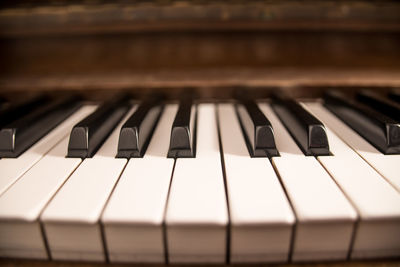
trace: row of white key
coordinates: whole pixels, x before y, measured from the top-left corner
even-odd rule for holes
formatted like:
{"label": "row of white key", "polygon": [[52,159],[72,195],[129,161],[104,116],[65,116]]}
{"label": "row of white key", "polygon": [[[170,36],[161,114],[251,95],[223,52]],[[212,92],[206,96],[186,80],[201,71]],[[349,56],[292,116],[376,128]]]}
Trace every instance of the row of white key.
{"label": "row of white key", "polygon": [[[81,159],[65,158],[69,138],[67,135],[75,124],[89,114],[94,111],[95,107],[88,106],[80,109],[72,116],[18,158],[14,159],[2,159],[0,163],[6,165],[0,166],[2,175],[1,180],[3,181],[12,177],[16,183],[0,196],[0,256],[34,258],[47,258],[47,254],[44,241],[42,235],[41,227],[38,220],[41,213],[49,201],[77,166],[81,163]],[[29,171],[23,172],[27,165],[32,168]],[[36,164],[32,159],[43,158]],[[51,146],[61,140],[52,150]],[[9,160],[14,163],[9,165],[5,164]],[[17,176],[20,172],[22,177]],[[48,154],[45,153],[50,150]]]}
{"label": "row of white key", "polygon": [[[306,107],[318,117],[327,126],[330,146],[334,156],[330,157],[318,157],[319,160],[357,209],[360,218],[357,227],[355,234],[352,254],[351,258],[379,257],[383,257],[395,255],[399,255],[400,249],[400,195],[391,184],[386,181],[379,173],[381,169],[382,165],[378,165],[377,169],[372,168],[347,145],[339,138],[340,136],[349,143],[352,143],[352,138],[346,138],[345,133],[350,133],[355,140],[358,136],[347,126],[341,124],[339,128],[335,123],[336,118],[318,103],[306,104]],[[397,155],[384,155],[376,150],[372,150],[372,146],[368,144],[368,148],[372,152],[362,152],[356,149],[356,151],[362,155],[369,155],[368,159],[378,159],[382,162],[389,158],[388,164],[385,166],[390,170],[391,177],[395,177],[394,175],[392,161]],[[338,133],[338,137],[330,130],[333,129]],[[397,172],[397,177],[400,177],[400,172]],[[400,161],[396,161],[398,165]]]}
{"label": "row of white key", "polygon": [[[169,262],[203,262],[224,263],[229,250],[231,262],[286,262],[290,256],[294,261],[345,259],[353,245],[352,258],[362,258],[399,255],[400,243],[395,237],[399,235],[400,195],[386,180],[329,130],[328,135],[333,155],[316,158],[304,156],[268,105],[259,105],[274,127],[277,145],[281,155],[272,159],[272,163],[266,158],[250,158],[232,105],[226,104],[216,106],[203,104],[198,106],[197,145],[196,159],[167,159],[170,128],[177,109],[176,105],[168,105],[161,118],[144,158],[138,159],[114,159],[118,136],[118,126],[93,159],[68,159],[68,163],[57,163],[54,157],[65,160],[68,137],[62,141],[0,197],[0,256],[45,258],[47,254],[38,217],[42,223],[51,257],[60,260],[86,260],[105,261],[107,256],[111,262],[164,262],[167,256]],[[40,174],[48,163],[53,167],[43,179]],[[220,146],[226,175],[226,193],[221,162]],[[350,176],[341,166],[356,166]],[[221,144],[218,139],[216,110],[218,110]],[[364,188],[364,179],[371,182]],[[15,213],[14,205],[22,207]],[[32,236],[29,241],[23,236]],[[378,241],[370,242],[371,237]]]}
{"label": "row of white key", "polygon": [[276,144],[281,157],[272,157],[272,162],[281,178],[284,187],[285,187],[297,218],[297,223],[294,235],[292,260],[297,261],[305,260],[340,259],[346,258],[350,245],[354,223],[357,215],[353,208],[344,195],[336,185],[329,175],[317,161],[314,157],[309,157],[305,156],[295,143],[277,117],[269,106],[261,103],[260,107],[270,121],[276,134]]}

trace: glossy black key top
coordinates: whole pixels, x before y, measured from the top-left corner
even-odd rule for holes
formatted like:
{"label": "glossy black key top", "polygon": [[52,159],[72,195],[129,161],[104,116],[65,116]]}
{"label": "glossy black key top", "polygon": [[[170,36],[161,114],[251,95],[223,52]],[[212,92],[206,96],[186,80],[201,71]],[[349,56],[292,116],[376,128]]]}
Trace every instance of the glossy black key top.
{"label": "glossy black key top", "polygon": [[286,128],[294,139],[305,155],[310,156],[317,156],[330,155],[329,149],[329,145],[325,127],[321,122],[301,106],[299,103],[292,99],[279,95],[274,95],[272,107]]}
{"label": "glossy black key top", "polygon": [[388,117],[366,106],[351,100],[340,92],[333,91],[331,92],[327,92],[324,97],[326,107],[356,132],[384,154],[396,154],[400,153],[400,124]]}
{"label": "glossy black key top", "polygon": [[236,111],[249,152],[252,157],[268,157],[279,156],[279,154],[275,144],[274,133],[272,126],[268,119],[267,119],[254,100],[248,99],[242,96],[243,97],[239,97],[238,102],[236,105]]}
{"label": "glossy black key top", "polygon": [[85,158],[94,156],[94,155],[105,140],[127,112],[130,106],[129,102],[130,98],[129,94],[122,93],[124,94],[119,94],[101,105],[96,111],[85,118],[73,127],[70,136],[68,148],[68,157]]}
{"label": "glossy black key top", "polygon": [[138,108],[123,125],[120,132],[117,157],[121,158],[143,157],[155,128],[160,117],[163,108],[161,95],[152,95],[141,104]]}
{"label": "glossy black key top", "polygon": [[168,157],[173,158],[186,158],[195,157],[196,151],[196,132],[197,110],[196,106],[193,102],[193,98],[190,96],[183,96],[180,101],[179,108],[173,123],[171,131],[170,144],[168,153]]}
{"label": "glossy black key top", "polygon": [[0,130],[8,124],[19,119],[33,111],[37,108],[46,104],[49,103],[50,98],[44,95],[39,95],[21,102],[12,104],[3,110],[0,111]]}
{"label": "glossy black key top", "polygon": [[398,103],[400,103],[400,90],[396,90],[398,91],[393,91],[388,94],[389,99],[390,99]]}
{"label": "glossy black key top", "polygon": [[359,101],[373,109],[389,117],[398,122],[400,122],[400,104],[391,101],[371,91],[361,91],[357,93],[356,97]]}
{"label": "glossy black key top", "polygon": [[31,113],[5,126],[0,132],[0,157],[17,157],[42,137],[71,115],[80,105],[80,98],[74,95],[61,98],[51,102],[48,104],[36,109]]}

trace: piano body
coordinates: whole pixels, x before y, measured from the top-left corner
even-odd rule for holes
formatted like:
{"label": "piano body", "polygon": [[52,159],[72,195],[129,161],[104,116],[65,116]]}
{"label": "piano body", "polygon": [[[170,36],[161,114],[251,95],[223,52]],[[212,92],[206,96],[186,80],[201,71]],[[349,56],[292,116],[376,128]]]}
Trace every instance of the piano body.
{"label": "piano body", "polygon": [[396,1],[242,0],[220,1],[199,0],[105,1],[22,1],[2,1],[0,14],[0,181],[0,266],[41,266],[115,266],[126,263],[135,264],[282,264],[292,266],[304,264],[364,266],[369,265],[398,266],[400,254],[400,129],[399,121],[400,51],[400,4]]}

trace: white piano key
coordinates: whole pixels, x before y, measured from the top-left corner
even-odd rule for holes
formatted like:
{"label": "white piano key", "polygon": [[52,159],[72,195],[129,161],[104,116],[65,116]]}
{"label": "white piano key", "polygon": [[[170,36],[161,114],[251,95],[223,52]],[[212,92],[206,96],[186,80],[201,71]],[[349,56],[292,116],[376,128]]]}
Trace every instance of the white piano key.
{"label": "white piano key", "polygon": [[[326,109],[320,103],[307,103],[305,106],[312,112],[327,126],[329,142],[334,156],[330,157],[318,157],[319,160],[329,172],[356,207],[360,216],[356,233],[351,257],[355,259],[385,257],[400,257],[400,194],[378,173],[346,144],[334,134],[330,127],[336,125],[331,123],[336,117]],[[334,128],[338,132],[342,130]]]}
{"label": "white piano key", "polygon": [[131,158],[128,163],[107,205],[102,217],[110,262],[150,262],[161,263],[165,262],[165,253],[163,237],[163,222],[168,192],[174,163],[174,159],[167,157],[172,123],[178,108],[177,105],[167,105],[156,128],[148,148],[143,158]]}
{"label": "white piano key", "polygon": [[70,133],[70,128],[78,122],[81,117],[80,112],[77,111],[66,120],[41,139],[35,144],[21,155],[17,158],[3,158],[0,162],[0,195],[4,192],[27,171],[36,163],[51,149],[66,136]]}
{"label": "white piano key", "polygon": [[329,119],[327,119],[327,123],[332,130],[348,145],[383,176],[390,183],[395,187],[398,192],[400,192],[400,174],[399,169],[400,155],[384,155],[344,123],[340,119],[333,115],[329,111]]}
{"label": "white piano key", "polygon": [[99,219],[103,209],[127,161],[126,159],[116,159],[117,148],[119,133],[122,124],[136,108],[132,108],[95,155],[94,157],[85,159],[70,177],[61,189],[55,196],[44,211],[41,217],[50,250],[51,257],[56,260],[104,261],[105,255]]}
{"label": "white piano key", "polygon": [[198,110],[196,158],[180,158],[176,160],[167,207],[166,216],[167,238],[169,262],[174,263],[224,263],[226,258],[226,237],[228,218],[226,198],[221,164],[215,108],[213,104],[199,104]]}
{"label": "white piano key", "polygon": [[229,104],[222,104],[218,106],[220,130],[226,175],[226,179],[231,219],[230,258],[230,263],[251,262],[284,262],[288,260],[292,230],[295,219],[288,200],[268,158],[251,158],[248,152],[233,105]]}
{"label": "white piano key", "polygon": [[[78,165],[82,161],[79,159],[65,158],[68,145],[68,137],[66,137],[52,149],[37,163],[28,171],[0,197],[0,256],[5,257],[11,257],[34,258],[47,259],[47,254],[39,223],[37,219],[45,206],[52,197]],[[96,108],[93,106],[86,106],[77,111],[75,121],[78,121],[91,113]],[[71,123],[70,128],[63,129],[67,132],[71,131],[73,124]]]}
{"label": "white piano key", "polygon": [[297,217],[297,223],[295,233],[292,256],[292,261],[340,260],[346,259],[350,246],[354,225],[357,215],[355,210],[329,175],[314,157],[308,157],[304,156],[272,110],[268,104],[260,104],[260,107],[272,124],[274,129],[277,147],[281,156],[272,158],[272,160],[290,199]]}

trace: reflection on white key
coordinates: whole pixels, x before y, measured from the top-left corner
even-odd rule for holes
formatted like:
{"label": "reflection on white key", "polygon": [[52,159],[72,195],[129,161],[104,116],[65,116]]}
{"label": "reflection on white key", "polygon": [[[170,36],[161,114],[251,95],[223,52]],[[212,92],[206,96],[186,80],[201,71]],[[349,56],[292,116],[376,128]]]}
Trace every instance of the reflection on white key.
{"label": "reflection on white key", "polygon": [[[358,211],[360,218],[355,236],[351,257],[357,258],[396,257],[400,256],[400,194],[378,173],[330,130],[332,126],[337,126],[332,122],[336,117],[326,109],[320,103],[309,103],[305,106],[327,126],[330,146],[334,156],[332,157],[319,157],[319,160],[330,173],[348,197],[354,204]],[[343,129],[333,128],[338,132]]]}
{"label": "reflection on white key", "polygon": [[116,155],[119,133],[121,127],[123,123],[134,110],[136,108],[132,108],[122,121],[115,129],[93,158],[86,158],[71,176],[49,204],[42,214],[41,219],[43,223],[52,258],[58,260],[104,261],[105,257],[99,221],[100,216],[105,204],[127,161],[126,159],[115,159]]}
{"label": "reflection on white key", "polygon": [[3,158],[0,162],[0,195],[3,193],[28,170],[36,163],[51,149],[59,142],[70,133],[72,127],[78,122],[81,116],[76,112],[38,141],[30,148],[22,154],[17,158]]}
{"label": "reflection on white key", "polygon": [[357,215],[354,209],[329,175],[314,157],[307,157],[302,153],[272,110],[268,104],[260,104],[260,107],[273,126],[275,134],[275,140],[281,156],[272,158],[273,163],[278,171],[297,216],[297,223],[294,240],[292,259],[294,261],[333,260],[346,259],[350,246],[354,225]]}
{"label": "reflection on white key", "polygon": [[220,156],[215,106],[211,104],[199,104],[198,110],[196,158],[177,158],[172,181],[166,216],[168,252],[170,263],[182,262],[221,263],[225,262],[226,256],[226,237],[228,218],[227,207]]}
{"label": "reflection on white key", "polygon": [[374,168],[390,183],[395,187],[398,192],[400,192],[400,170],[399,172],[400,155],[385,155],[383,154],[370,144],[363,138],[355,132],[348,126],[335,116],[329,112],[329,127],[348,145],[356,152],[367,162]]}
{"label": "reflection on white key", "polygon": [[267,158],[251,158],[246,147],[245,141],[232,104],[223,104],[218,106],[219,119],[224,160],[228,195],[231,219],[230,262],[234,263],[243,262],[284,262],[288,260],[292,229],[295,219],[289,203],[270,162]]}
{"label": "reflection on white key", "polygon": [[172,124],[177,111],[177,105],[167,105],[156,128],[148,148],[143,158],[135,158],[130,159],[117,185],[103,214],[102,219],[104,226],[109,258],[111,262],[156,262],[161,263],[165,262],[165,253],[163,237],[163,222],[168,192],[174,163],[174,159],[167,158],[171,129]]}
{"label": "reflection on white key", "polygon": [[[47,259],[47,254],[38,219],[41,212],[51,198],[80,163],[81,159],[65,158],[68,145],[68,137],[66,137],[52,149],[37,163],[29,170],[12,186],[0,197],[0,256],[5,257],[13,257],[34,258]],[[76,123],[94,111],[95,106],[86,106],[77,111],[73,116]],[[66,132],[70,132],[74,124],[72,122],[69,129],[65,129]]]}

